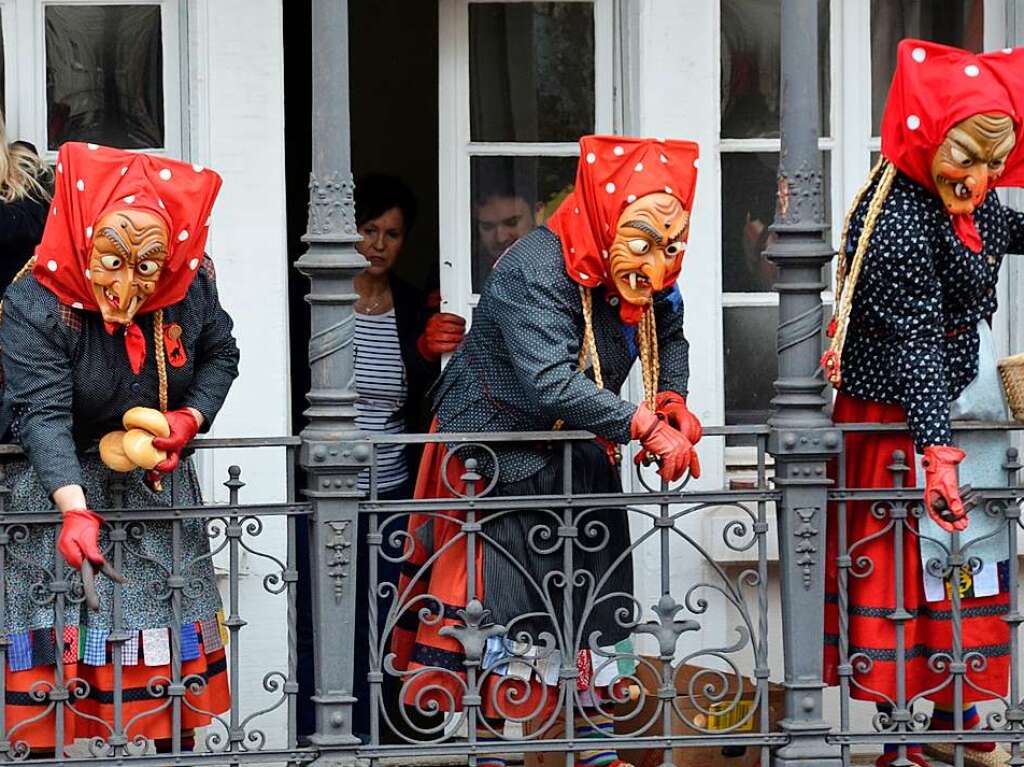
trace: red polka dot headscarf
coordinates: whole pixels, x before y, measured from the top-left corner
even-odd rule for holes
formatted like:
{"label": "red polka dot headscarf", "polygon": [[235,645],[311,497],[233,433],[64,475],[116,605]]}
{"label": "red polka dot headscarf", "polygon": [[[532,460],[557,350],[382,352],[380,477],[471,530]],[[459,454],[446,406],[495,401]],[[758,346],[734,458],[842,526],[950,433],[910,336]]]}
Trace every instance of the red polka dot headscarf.
{"label": "red polka dot headscarf", "polygon": [[[952,127],[973,115],[984,113],[1000,113],[1011,117],[1016,127],[1017,143],[1007,159],[1004,172],[991,186],[1023,186],[1024,179],[1024,49],[1017,48],[977,54],[961,49],[921,40],[905,39],[898,44],[897,63],[882,119],[882,154],[896,167],[922,186],[937,193],[931,174],[931,165],[935,153]],[[977,252],[981,249],[981,240],[971,215],[952,216],[954,228],[963,243]]]}
{"label": "red polka dot headscarf", "polygon": [[[697,143],[688,141],[645,139],[616,136],[585,136],[580,139],[580,155],[575,188],[545,224],[560,237],[567,274],[579,284],[590,288],[604,283],[611,291],[617,290],[608,273],[608,250],[614,239],[619,218],[625,207],[647,194],[664,192],[675,196],[687,211],[691,211],[696,183],[699,153]],[[640,318],[625,302],[620,302],[620,313],[624,321],[634,325]],[[679,258],[675,267],[666,277],[673,284],[680,274],[683,259]]]}
{"label": "red polka dot headscarf", "polygon": [[169,231],[168,254],[154,294],[140,307],[140,313],[149,313],[180,302],[185,296],[203,259],[211,210],[222,183],[218,174],[201,166],[170,159],[85,143],[65,143],[58,152],[53,200],[40,244],[36,247],[36,262],[33,273],[37,281],[55,293],[63,303],[85,310],[99,311],[88,274],[94,226],[103,215],[114,210],[142,208],[164,219]]}

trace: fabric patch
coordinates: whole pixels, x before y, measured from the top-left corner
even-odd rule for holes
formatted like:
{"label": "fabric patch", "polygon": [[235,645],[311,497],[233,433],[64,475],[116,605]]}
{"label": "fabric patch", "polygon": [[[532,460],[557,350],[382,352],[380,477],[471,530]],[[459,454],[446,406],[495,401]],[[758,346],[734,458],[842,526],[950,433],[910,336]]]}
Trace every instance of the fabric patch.
{"label": "fabric patch", "polygon": [[181,626],[181,660],[185,661],[197,659],[200,655],[200,651],[198,638],[195,624],[189,623]]}
{"label": "fabric patch", "polygon": [[132,631],[127,639],[122,645],[122,649],[121,656],[123,666],[137,666],[139,662],[139,631]]}
{"label": "fabric patch", "polygon": [[180,324],[172,323],[165,326],[163,332],[165,353],[167,358],[168,364],[175,368],[181,368],[187,363],[187,357],[182,339],[182,329]]}
{"label": "fabric patch", "polygon": [[79,630],[77,626],[68,625],[63,628],[63,644],[62,661],[65,663],[76,663],[79,657]]}
{"label": "fabric patch", "polygon": [[78,311],[63,303],[58,303],[58,314],[61,321],[65,326],[77,332],[82,331],[82,318]]}
{"label": "fabric patch", "polygon": [[224,625],[224,615],[223,610],[217,610],[216,617],[218,625],[222,647],[226,647],[229,643],[229,633],[227,629]]}
{"label": "fabric patch", "polygon": [[53,629],[49,628],[40,628],[32,630],[31,638],[33,666],[51,666],[56,664],[56,644]]}
{"label": "fabric patch", "polygon": [[31,641],[29,632],[21,632],[10,635],[9,639],[11,643],[8,648],[8,657],[9,667],[12,672],[28,670],[32,667],[32,660]]}
{"label": "fabric patch", "polygon": [[201,620],[201,626],[202,640],[205,652],[209,654],[223,647],[219,624],[216,616],[212,616]]}
{"label": "fabric patch", "polygon": [[83,659],[84,663],[95,666],[101,666],[107,664],[106,641],[109,634],[108,629],[92,628],[88,628],[85,632],[85,649]]}
{"label": "fabric patch", "polygon": [[170,663],[170,651],[168,633],[166,628],[142,629],[142,646],[145,666],[162,666]]}

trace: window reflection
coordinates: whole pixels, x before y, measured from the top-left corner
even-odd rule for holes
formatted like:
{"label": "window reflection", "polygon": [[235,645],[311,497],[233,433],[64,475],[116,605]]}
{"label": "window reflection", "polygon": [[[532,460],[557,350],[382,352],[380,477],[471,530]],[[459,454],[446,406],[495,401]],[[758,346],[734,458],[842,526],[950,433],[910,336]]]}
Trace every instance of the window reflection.
{"label": "window reflection", "polygon": [[129,149],[162,147],[164,143],[163,68],[160,5],[49,5],[45,7],[48,146],[52,151],[68,140],[88,141]]}
{"label": "window reflection", "polygon": [[931,0],[924,2],[917,0],[872,0],[871,7],[872,102],[873,135],[879,135],[881,118],[896,63],[896,50],[898,42],[905,38],[919,38],[980,52],[983,48],[984,14],[984,0]]}
{"label": "window reflection", "polygon": [[[729,138],[779,137],[780,133],[780,46],[781,0],[721,0],[721,137]],[[818,0],[819,40],[818,64],[821,118],[819,128],[822,136],[829,134],[830,76],[829,0]]]}
{"label": "window reflection", "polygon": [[582,135],[594,132],[595,107],[594,14],[592,3],[535,2],[531,3],[485,3],[469,5],[471,139],[475,141],[574,142]]}
{"label": "window reflection", "polygon": [[471,164],[473,279],[473,291],[479,292],[498,257],[518,239],[546,221],[571,190],[575,179],[577,157],[474,157]]}
{"label": "window reflection", "polygon": [[773,384],[778,374],[778,363],[776,349],[776,334],[778,319],[778,307],[729,307],[723,312],[726,425],[763,424],[769,415],[774,389]]}
{"label": "window reflection", "polygon": [[[777,152],[752,153],[744,152],[722,154],[722,247],[723,259],[722,282],[724,292],[772,292],[777,274],[777,267],[764,256],[764,250],[772,242],[773,236],[769,229],[774,219],[778,187],[777,176],[779,157]],[[830,153],[822,152],[822,191],[825,203],[825,222],[831,221],[830,190]]]}

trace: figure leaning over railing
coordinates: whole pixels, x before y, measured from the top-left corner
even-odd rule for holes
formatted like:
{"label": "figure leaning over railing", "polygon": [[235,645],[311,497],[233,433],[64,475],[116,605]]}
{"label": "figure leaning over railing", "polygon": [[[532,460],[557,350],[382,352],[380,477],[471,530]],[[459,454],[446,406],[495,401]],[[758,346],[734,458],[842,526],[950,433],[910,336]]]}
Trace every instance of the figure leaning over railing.
{"label": "figure leaning over railing", "polygon": [[[10,643],[6,656],[7,719],[2,739],[38,755],[82,737],[137,747],[150,737],[162,751],[172,744],[171,648],[180,648],[180,677],[185,688],[179,737],[188,749],[193,730],[229,707],[226,665],[218,617],[220,606],[204,520],[163,521],[144,518],[109,529],[93,509],[192,506],[202,503],[196,473],[182,449],[215,418],[237,373],[238,353],[229,317],[219,304],[212,266],[204,256],[210,213],[222,181],[216,173],[197,165],[93,145],[65,143],[57,157],[54,198],[36,255],[5,293],[0,331],[4,379],[2,429],[26,454],[6,464],[7,512],[41,512],[55,507],[63,514],[63,525],[5,525],[4,634]],[[120,730],[115,724],[115,642],[121,658]],[[69,575],[57,556],[82,572],[85,589],[64,590]],[[120,483],[93,448],[103,439],[103,459],[123,474]],[[119,545],[122,574],[104,559]],[[57,742],[56,706],[63,708],[63,743]],[[180,614],[173,615],[171,594],[180,593]],[[114,580],[123,581],[119,600],[114,600]],[[167,629],[180,622],[180,642]]]}
{"label": "figure leaning over railing", "polygon": [[[992,187],[1023,185],[1024,48],[979,55],[915,39],[899,44],[897,66],[882,121],[882,157],[853,202],[841,240],[831,347],[822,360],[830,381],[839,388],[833,416],[838,423],[909,423],[909,433],[848,433],[845,445],[846,488],[892,488],[895,474],[905,474],[907,485],[914,486],[915,448],[923,454],[925,516],[896,517],[897,504],[848,503],[845,551],[837,549],[837,509],[832,509],[826,613],[826,681],[838,683],[840,662],[851,666],[850,695],[880,704],[883,726],[896,726],[887,712],[925,698],[936,702],[931,728],[952,729],[959,712],[953,711],[957,687],[962,687],[964,728],[979,726],[974,702],[1006,695],[1010,658],[1007,585],[999,563],[1007,559],[1006,519],[981,511],[968,517],[960,482],[982,487],[1004,486],[1005,434],[966,434],[954,444],[950,419],[1004,421],[1008,418],[996,368],[990,321],[997,308],[997,279],[1005,253],[1024,253],[1024,215],[1002,206]],[[960,601],[960,628],[950,619],[953,613],[947,564],[953,530],[972,571],[973,590]],[[965,761],[972,766],[1001,763],[1009,756],[992,743],[966,746]],[[839,657],[843,615],[839,615],[843,577],[848,581],[848,662]],[[933,744],[923,750],[946,761],[952,760],[952,746]],[[928,765],[920,746],[911,746],[907,757],[921,765]],[[898,748],[887,745],[879,766],[895,760]],[[959,660],[967,661],[962,681],[954,679]],[[900,658],[896,642],[902,629],[906,653]],[[836,556],[846,559],[845,574],[838,569]],[[901,564],[894,551],[902,534]],[[893,457],[899,450],[905,457],[905,468]]]}
{"label": "figure leaning over railing", "polygon": [[[676,282],[683,264],[697,173],[698,146],[690,142],[584,136],[575,188],[546,225],[523,237],[499,259],[482,293],[470,333],[441,378],[435,398],[437,432],[590,430],[599,440],[572,445],[572,493],[621,493],[618,446],[637,438],[668,481],[700,473],[694,445],[701,437],[701,423],[687,408],[688,347],[683,328],[683,305]],[[575,696],[577,737],[598,737],[611,732],[611,720],[597,711],[615,667],[613,646],[629,637],[634,611],[629,527],[625,509],[584,512],[573,518],[578,536],[560,539],[552,516],[563,519],[562,510],[528,510],[480,515],[481,533],[470,532],[477,555],[467,571],[467,538],[458,515],[413,515],[398,597],[393,666],[404,673],[404,699],[407,704],[462,710],[464,696],[480,694],[478,738],[495,740],[508,717],[544,722],[562,694]],[[542,443],[517,443],[447,456],[444,444],[430,445],[422,463],[415,496],[441,499],[467,491],[463,472],[475,466],[497,497],[562,494],[565,477],[561,450]],[[490,637],[476,684],[467,678],[466,623],[479,622],[481,606],[502,630],[482,628]],[[643,369],[645,401],[637,406],[618,395],[637,356]],[[579,764],[622,764],[614,752],[596,749],[581,753]],[[488,756],[477,763],[489,767],[505,764]],[[571,547],[571,572],[565,572],[566,546]],[[567,668],[576,678],[557,687]]]}

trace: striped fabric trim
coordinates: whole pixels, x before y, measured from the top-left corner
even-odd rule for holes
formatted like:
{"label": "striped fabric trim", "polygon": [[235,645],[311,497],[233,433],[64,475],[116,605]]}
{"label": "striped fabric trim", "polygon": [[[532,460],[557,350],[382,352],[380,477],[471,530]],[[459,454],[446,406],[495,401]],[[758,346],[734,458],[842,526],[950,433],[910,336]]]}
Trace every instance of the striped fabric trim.
{"label": "striped fabric trim", "polygon": [[[851,656],[855,654],[862,654],[873,660],[896,662],[897,655],[895,649],[886,649],[866,647],[853,645],[849,647],[848,654]],[[1006,656],[1010,655],[1010,643],[962,648],[962,657],[971,654],[977,654],[990,658]],[[950,654],[949,648],[943,648],[931,647],[921,643],[906,649],[904,656],[907,660],[921,658],[926,658],[939,653]],[[839,645],[839,637],[835,634],[825,633],[825,644],[835,646]]]}
{"label": "striped fabric trim", "polygon": [[[962,618],[1001,616],[1009,612],[1009,603],[1001,603],[973,607],[961,608],[960,613]],[[937,609],[925,606],[918,608],[907,608],[910,619],[922,617],[937,621],[947,621],[952,620],[953,610]],[[894,611],[894,607],[868,606],[850,606],[847,613],[851,616],[877,618],[888,618]],[[826,594],[826,604],[838,604],[838,594]]]}

